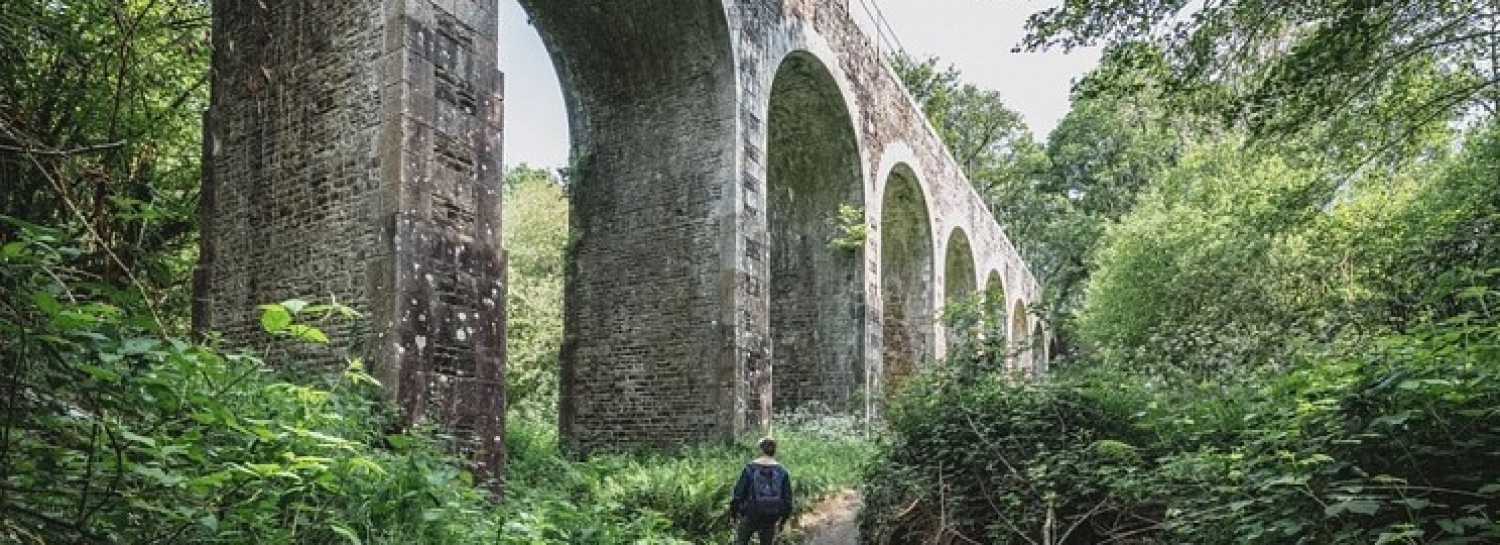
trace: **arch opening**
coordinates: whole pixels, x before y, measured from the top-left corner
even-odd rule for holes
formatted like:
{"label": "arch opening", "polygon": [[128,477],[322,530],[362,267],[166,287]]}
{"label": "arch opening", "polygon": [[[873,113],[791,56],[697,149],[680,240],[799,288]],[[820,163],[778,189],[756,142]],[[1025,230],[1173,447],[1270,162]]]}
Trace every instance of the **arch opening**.
{"label": "arch opening", "polygon": [[778,412],[817,404],[838,411],[854,409],[857,391],[864,385],[863,342],[864,305],[863,284],[864,242],[857,234],[865,222],[860,154],[847,106],[831,73],[814,55],[796,51],[783,60],[774,77],[769,100],[767,160],[767,191],[769,250],[770,317],[773,407]]}
{"label": "arch opening", "polygon": [[1029,353],[1026,348],[1029,344],[1028,333],[1029,329],[1024,302],[1018,299],[1014,303],[1009,317],[1010,321],[1009,332],[1010,354],[1008,360],[1008,368],[1010,372],[1015,373],[1024,372],[1028,366]]}
{"label": "arch opening", "polygon": [[905,164],[896,167],[888,176],[882,198],[881,238],[882,346],[882,374],[883,394],[890,395],[923,363],[933,357],[935,340],[933,319],[935,315],[933,296],[934,253],[928,204],[913,171]]}
{"label": "arch opening", "polygon": [[[966,300],[976,291],[976,276],[973,255],[967,236],[962,229],[955,228],[948,238],[945,253],[944,280],[944,306],[949,309],[954,305],[970,303]],[[946,344],[950,349],[973,339],[982,316],[977,315],[966,317],[958,323],[950,323],[945,329]],[[979,312],[978,308],[968,308],[967,312]]]}
{"label": "arch opening", "polygon": [[733,329],[717,325],[734,321],[733,302],[723,297],[722,286],[732,285],[734,271],[723,266],[723,257],[735,247],[724,216],[736,179],[736,75],[730,31],[722,2],[703,0],[670,0],[646,2],[520,0],[553,60],[564,95],[572,146],[567,181],[571,202],[564,301],[564,340],[560,351],[559,432],[566,448],[576,453],[636,446],[665,446],[731,437],[737,422],[734,381],[735,357],[721,347],[733,346]]}
{"label": "arch opening", "polygon": [[498,67],[505,76],[504,97],[507,104],[503,117],[504,134],[511,137],[503,139],[504,159],[507,173],[521,165],[553,172],[565,166],[570,142],[566,107],[558,73],[553,65],[537,28],[533,26],[519,0],[499,0]]}
{"label": "arch opening", "polygon": [[986,352],[986,357],[993,365],[1004,367],[1008,341],[1006,333],[1008,315],[1006,307],[1007,299],[1003,280],[999,271],[991,270],[987,276],[980,303],[980,310],[982,317],[977,334]]}
{"label": "arch opening", "polygon": [[1047,349],[1044,332],[1040,324],[1034,324],[1031,334],[1029,348],[1031,356],[1030,369],[1030,373],[1034,376],[1039,376],[1043,374],[1047,371],[1048,359]]}

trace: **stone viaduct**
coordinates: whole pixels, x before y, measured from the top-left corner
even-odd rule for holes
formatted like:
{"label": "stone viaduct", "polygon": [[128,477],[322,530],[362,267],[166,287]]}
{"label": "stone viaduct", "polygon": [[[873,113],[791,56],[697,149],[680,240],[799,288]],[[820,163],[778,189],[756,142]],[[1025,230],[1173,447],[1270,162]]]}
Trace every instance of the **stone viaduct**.
{"label": "stone viaduct", "polygon": [[[945,301],[985,289],[1005,304],[1009,340],[1020,347],[1048,335],[1023,309],[1040,298],[1040,286],[842,0],[521,0],[552,55],[565,93],[573,142],[571,244],[568,250],[560,425],[565,442],[576,451],[713,440],[767,426],[771,412],[816,402],[841,410],[874,411],[875,400],[919,365],[942,355],[946,339],[935,318]],[[503,465],[505,266],[499,239],[503,78],[496,68],[496,0],[214,0],[214,83],[206,124],[201,261],[195,279],[195,325],[240,343],[256,338],[256,304],[296,297],[339,300],[365,312],[363,324],[335,328],[335,351],[304,354],[308,365],[338,365],[337,352],[363,356],[393,393],[407,421],[433,419],[470,441],[481,470]],[[1041,371],[1046,354],[1020,348],[1015,366]],[[842,222],[840,210],[863,212]]]}

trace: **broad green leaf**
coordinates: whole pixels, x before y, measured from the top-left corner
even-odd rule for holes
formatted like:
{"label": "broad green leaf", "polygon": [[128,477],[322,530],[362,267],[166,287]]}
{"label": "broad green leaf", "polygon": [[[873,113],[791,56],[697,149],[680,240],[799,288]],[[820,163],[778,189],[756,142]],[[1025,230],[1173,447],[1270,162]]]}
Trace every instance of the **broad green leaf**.
{"label": "broad green leaf", "polygon": [[281,305],[271,304],[260,306],[262,312],[261,319],[261,323],[264,329],[269,333],[277,333],[282,331],[292,324],[292,316],[288,309]]}
{"label": "broad green leaf", "polygon": [[285,331],[292,337],[302,341],[323,344],[327,344],[329,339],[323,331],[317,328],[303,324],[293,324],[286,327]]}
{"label": "broad green leaf", "polygon": [[1346,512],[1365,515],[1372,515],[1378,511],[1380,506],[1378,501],[1367,499],[1350,499],[1329,504],[1325,509],[1325,516],[1334,517]]}
{"label": "broad green leaf", "polygon": [[145,446],[148,448],[154,449],[158,446],[154,439],[137,434],[127,430],[122,429],[119,433],[125,440]]}
{"label": "broad green leaf", "polygon": [[121,347],[121,352],[126,355],[142,355],[157,349],[161,344],[160,340],[152,338],[139,337],[126,338]]}
{"label": "broad green leaf", "polygon": [[61,306],[57,300],[49,291],[39,290],[33,294],[33,300],[37,307],[50,316],[57,316],[61,310]]}
{"label": "broad green leaf", "polygon": [[356,545],[362,545],[362,541],[358,536],[355,531],[339,523],[330,523],[330,530],[331,530],[347,540],[347,542]]}

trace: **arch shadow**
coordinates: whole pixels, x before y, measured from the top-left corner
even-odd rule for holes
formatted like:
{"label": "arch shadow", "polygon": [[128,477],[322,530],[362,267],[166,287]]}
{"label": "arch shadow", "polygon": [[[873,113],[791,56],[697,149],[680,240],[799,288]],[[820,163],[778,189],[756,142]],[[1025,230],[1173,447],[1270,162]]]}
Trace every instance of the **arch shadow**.
{"label": "arch shadow", "polygon": [[772,346],[772,393],[775,412],[816,405],[835,410],[849,410],[864,382],[864,242],[861,232],[865,222],[862,161],[850,110],[832,72],[814,53],[796,50],[784,57],[774,76],[769,99],[767,161],[767,207],[770,260],[770,334]]}
{"label": "arch shadow", "polygon": [[931,359],[935,352],[935,309],[933,288],[934,264],[933,238],[928,203],[916,174],[907,163],[898,163],[887,173],[882,198],[882,215],[880,224],[882,316],[882,393],[887,396],[894,392],[906,378],[914,374],[921,364]]}

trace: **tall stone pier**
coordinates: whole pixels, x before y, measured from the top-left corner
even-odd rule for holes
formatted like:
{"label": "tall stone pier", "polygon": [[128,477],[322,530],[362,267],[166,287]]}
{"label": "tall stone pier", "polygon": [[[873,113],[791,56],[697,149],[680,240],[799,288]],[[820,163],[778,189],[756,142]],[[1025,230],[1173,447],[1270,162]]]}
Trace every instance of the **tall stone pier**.
{"label": "tall stone pier", "polygon": [[344,357],[362,357],[399,406],[403,426],[431,421],[458,437],[480,475],[497,476],[504,469],[505,269],[500,240],[502,78],[496,67],[497,8],[494,0],[214,0],[213,9],[214,79],[206,122],[201,257],[195,276],[194,322],[200,332],[216,332],[231,344],[253,346],[266,340],[258,324],[257,305],[292,298],[340,302],[363,312],[364,319],[331,327],[331,350],[299,351],[296,360],[273,363],[320,369],[342,369]]}

